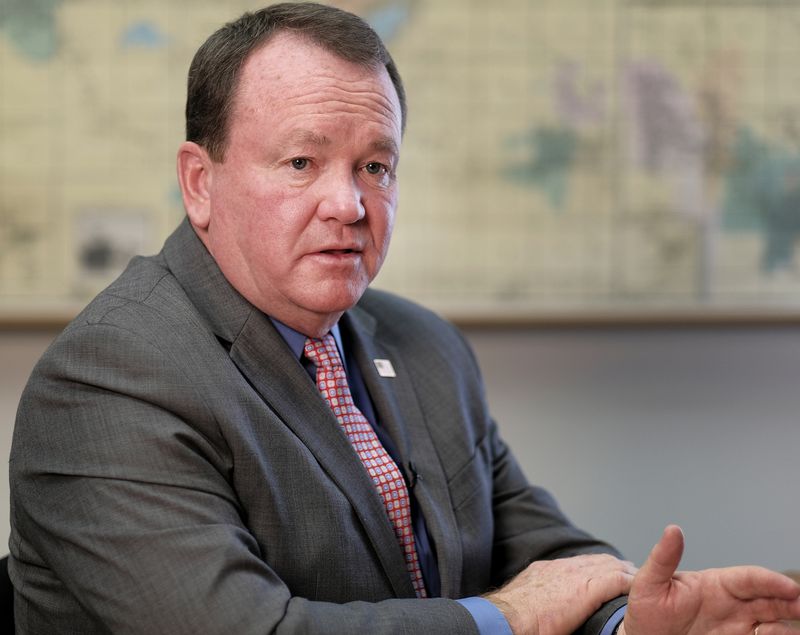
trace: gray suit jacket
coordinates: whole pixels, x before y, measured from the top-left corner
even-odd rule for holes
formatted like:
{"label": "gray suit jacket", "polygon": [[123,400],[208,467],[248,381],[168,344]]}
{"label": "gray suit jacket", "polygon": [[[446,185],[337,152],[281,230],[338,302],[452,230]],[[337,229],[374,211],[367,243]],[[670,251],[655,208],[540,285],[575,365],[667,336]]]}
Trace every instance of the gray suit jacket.
{"label": "gray suit jacket", "polygon": [[[473,633],[476,628],[465,608],[451,599],[479,594],[503,582],[534,559],[614,550],[570,525],[546,492],[529,486],[487,412],[476,361],[458,331],[431,313],[389,294],[371,291],[339,323],[374,403],[377,416],[394,439],[407,474],[419,474],[412,488],[434,542],[444,597],[417,601],[383,505],[342,430],[310,379],[269,320],[229,285],[186,221],[155,257],[137,258],[111,287],[98,296],[50,347],[34,371],[20,403],[11,456],[12,523],[10,572],[16,588],[16,617],[22,633]],[[379,377],[372,359],[391,359],[397,377]],[[610,606],[595,618],[601,626]]]}

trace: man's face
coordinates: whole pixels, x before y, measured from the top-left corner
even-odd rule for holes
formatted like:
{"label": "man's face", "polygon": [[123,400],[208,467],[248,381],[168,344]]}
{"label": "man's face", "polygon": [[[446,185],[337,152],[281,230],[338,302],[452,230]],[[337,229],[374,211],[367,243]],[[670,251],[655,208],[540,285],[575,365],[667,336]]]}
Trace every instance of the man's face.
{"label": "man's face", "polygon": [[272,316],[311,336],[324,332],[359,299],[381,267],[389,245],[397,199],[396,171],[401,139],[401,116],[397,94],[385,69],[369,70],[342,60],[296,36],[283,32],[250,56],[243,67],[229,123],[228,140],[223,163],[210,163],[208,184],[209,218],[207,228],[199,233],[228,280],[253,304]]}

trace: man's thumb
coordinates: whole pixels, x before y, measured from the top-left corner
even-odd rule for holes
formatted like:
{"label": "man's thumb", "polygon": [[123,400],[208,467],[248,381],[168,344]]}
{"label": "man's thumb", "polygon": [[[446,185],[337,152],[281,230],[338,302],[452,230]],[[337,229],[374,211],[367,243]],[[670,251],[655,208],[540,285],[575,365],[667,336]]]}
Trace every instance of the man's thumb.
{"label": "man's thumb", "polygon": [[648,558],[637,574],[635,584],[643,586],[639,591],[645,591],[646,587],[660,586],[670,581],[680,562],[684,548],[684,536],[681,528],[676,525],[669,525],[664,531],[660,540],[652,549]]}

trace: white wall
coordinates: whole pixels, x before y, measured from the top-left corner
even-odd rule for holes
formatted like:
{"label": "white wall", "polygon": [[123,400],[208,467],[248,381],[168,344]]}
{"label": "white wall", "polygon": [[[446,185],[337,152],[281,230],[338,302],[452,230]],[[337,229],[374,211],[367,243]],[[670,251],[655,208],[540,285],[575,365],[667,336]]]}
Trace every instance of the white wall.
{"label": "white wall", "polygon": [[697,568],[747,562],[780,569],[800,569],[800,503],[800,328],[754,329],[699,329],[675,330],[569,330],[532,333],[471,333],[471,338],[482,361],[492,409],[531,480],[551,489],[574,522],[615,543],[632,561],[641,562],[667,522],[681,523],[687,536],[686,567]]}
{"label": "white wall", "polygon": [[[615,543],[631,560],[641,562],[667,522],[679,522],[687,533],[686,567],[694,568],[748,562],[780,569],[800,569],[800,552],[795,541],[800,533],[800,421],[800,327],[764,329],[595,329],[472,331],[468,333],[482,364],[493,413],[531,480],[553,491],[570,517],[578,524]],[[0,333],[0,453],[7,458],[16,404],[29,371],[54,334],[50,333]],[[0,479],[0,553],[5,552],[8,534],[8,482],[5,468]]]}

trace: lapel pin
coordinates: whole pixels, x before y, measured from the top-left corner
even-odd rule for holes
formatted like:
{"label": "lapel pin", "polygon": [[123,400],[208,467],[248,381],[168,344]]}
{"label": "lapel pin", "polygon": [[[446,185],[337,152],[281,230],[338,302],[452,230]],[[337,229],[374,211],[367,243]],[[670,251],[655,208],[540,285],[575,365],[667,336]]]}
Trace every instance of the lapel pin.
{"label": "lapel pin", "polygon": [[396,377],[396,374],[392,364],[389,360],[385,359],[374,359],[373,361],[378,372],[379,376],[391,378]]}

